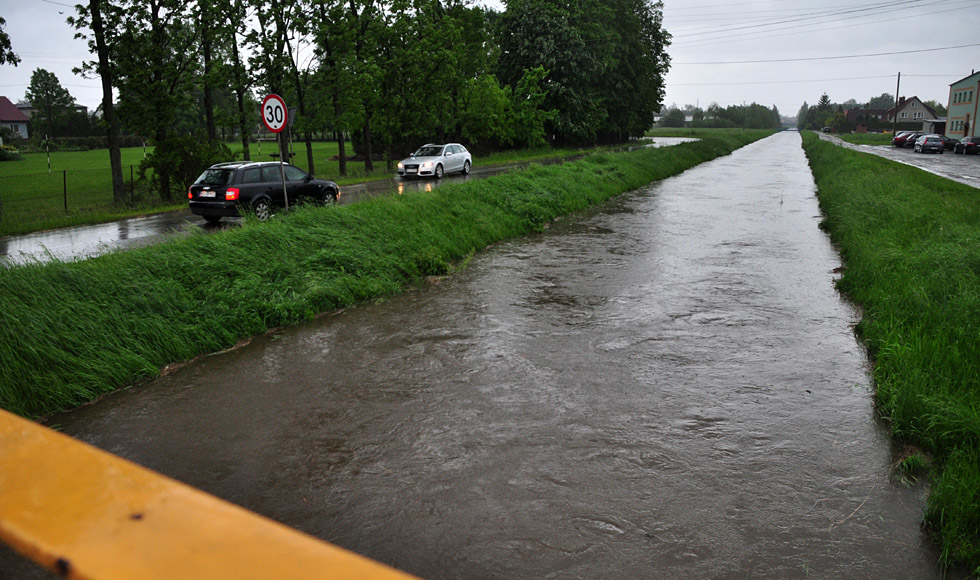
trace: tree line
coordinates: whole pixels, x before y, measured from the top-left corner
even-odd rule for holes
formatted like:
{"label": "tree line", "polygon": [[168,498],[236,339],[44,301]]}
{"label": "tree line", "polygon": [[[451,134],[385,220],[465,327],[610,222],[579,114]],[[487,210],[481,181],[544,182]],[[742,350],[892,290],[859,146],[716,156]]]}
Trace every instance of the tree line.
{"label": "tree line", "polygon": [[119,200],[123,194],[118,148],[121,134],[134,133],[151,138],[156,148],[150,161],[161,198],[168,199],[187,185],[174,181],[174,167],[186,158],[215,159],[231,157],[223,141],[232,135],[241,140],[244,158],[250,159],[249,137],[258,126],[258,97],[265,93],[279,93],[296,113],[292,133],[306,144],[308,167],[315,172],[311,142],[319,137],[338,141],[341,174],[346,174],[350,149],[370,172],[378,161],[392,162],[425,141],[460,141],[477,151],[546,145],[586,145],[616,142],[643,135],[662,103],[670,37],[662,27],[662,2],[651,0],[507,0],[501,12],[452,0],[87,0],[69,20],[95,57],[77,71],[102,80],[102,109]]}
{"label": "tree line", "polygon": [[[782,124],[780,113],[774,104],[770,109],[754,102],[748,105],[730,105],[726,108],[712,102],[706,111],[697,106],[687,105],[682,109],[672,104],[660,118],[659,125],[663,127],[722,128],[777,129],[781,128]],[[687,117],[692,118],[688,122]]]}
{"label": "tree line", "polygon": [[[805,100],[797,114],[797,124],[800,129],[820,130],[828,126],[838,133],[854,129],[853,123],[847,121],[846,111],[851,110],[888,111],[896,106],[896,97],[886,92],[863,103],[852,98],[840,103],[833,103],[831,99],[827,93],[823,93],[815,105],[810,106]],[[892,123],[877,119],[869,114],[867,118],[862,119],[862,124],[877,129],[891,129]],[[931,108],[940,116],[946,116],[946,106],[934,100],[927,100],[922,102]],[[915,125],[922,125],[917,121]]]}

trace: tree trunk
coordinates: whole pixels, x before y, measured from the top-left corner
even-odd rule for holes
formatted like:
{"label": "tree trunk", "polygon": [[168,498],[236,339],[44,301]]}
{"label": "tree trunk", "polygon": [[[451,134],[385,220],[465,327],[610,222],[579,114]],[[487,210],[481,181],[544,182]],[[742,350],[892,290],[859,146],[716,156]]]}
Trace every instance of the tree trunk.
{"label": "tree trunk", "polygon": [[341,130],[336,132],[339,152],[338,154],[339,160],[339,173],[342,177],[347,175],[347,164],[345,146],[345,135],[343,130]]}
{"label": "tree trunk", "polygon": [[211,47],[211,38],[209,28],[210,23],[204,14],[206,3],[202,3],[201,25],[202,41],[203,71],[203,96],[208,138],[210,143],[215,142],[217,135],[215,123],[213,93],[211,75],[212,62]]}
{"label": "tree trunk", "polygon": [[109,62],[109,52],[105,39],[105,35],[100,6],[100,0],[89,0],[89,8],[91,13],[93,33],[95,37],[99,63],[98,69],[101,78],[103,94],[102,102],[103,110],[103,117],[107,127],[107,142],[109,150],[112,181],[113,200],[116,205],[125,203],[126,199],[122,170],[119,133],[119,124],[114,111],[112,92],[112,77]]}
{"label": "tree trunk", "polygon": [[365,171],[368,173],[372,173],[374,169],[373,164],[373,153],[371,139],[370,117],[370,113],[368,110],[365,117],[364,130],[365,165]]}
{"label": "tree trunk", "polygon": [[[233,32],[232,39],[232,45],[234,62],[235,84],[235,91],[237,102],[239,117],[239,128],[243,149],[243,159],[249,162],[250,158],[249,138],[250,136],[250,129],[248,125],[248,119],[245,109],[245,95],[246,89],[242,76],[242,66],[237,44],[237,32]],[[237,25],[232,20],[232,26]]]}

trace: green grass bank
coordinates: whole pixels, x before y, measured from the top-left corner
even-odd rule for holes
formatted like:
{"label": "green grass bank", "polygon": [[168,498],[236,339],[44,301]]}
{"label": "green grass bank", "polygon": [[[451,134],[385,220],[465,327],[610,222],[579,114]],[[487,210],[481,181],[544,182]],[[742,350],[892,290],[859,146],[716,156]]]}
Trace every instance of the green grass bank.
{"label": "green grass bank", "polygon": [[890,133],[855,133],[853,134],[845,133],[836,135],[836,136],[849,143],[860,145],[874,145],[891,146],[893,135]]}
{"label": "green grass bank", "polygon": [[846,267],[838,287],[864,309],[857,330],[874,362],[873,373],[878,410],[889,423],[895,436],[926,449],[936,460],[925,519],[938,536],[944,562],[964,564],[980,577],[980,190],[885,159],[835,146],[810,133],[804,135],[804,147],[815,177],[826,229],[839,246]]}
{"label": "green grass bank", "polygon": [[357,204],[328,207],[298,207],[287,216],[260,223],[245,219],[244,226],[210,234],[200,232],[159,245],[106,255],[82,262],[31,264],[0,270],[0,407],[30,418],[80,405],[112,390],[157,376],[163,366],[233,346],[239,340],[276,327],[311,319],[316,314],[395,293],[427,276],[446,274],[453,263],[494,242],[540,230],[555,218],[680,172],[770,134],[763,131],[724,134],[669,148],[648,148],[622,153],[599,153],[562,165],[534,166],[490,178],[443,186],[432,192],[376,198]]}

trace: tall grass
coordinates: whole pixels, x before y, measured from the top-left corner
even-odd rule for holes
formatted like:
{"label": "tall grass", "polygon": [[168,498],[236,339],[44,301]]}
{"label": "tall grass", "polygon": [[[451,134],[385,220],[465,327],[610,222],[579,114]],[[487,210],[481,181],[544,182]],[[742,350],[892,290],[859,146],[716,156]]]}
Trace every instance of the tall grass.
{"label": "tall grass", "polygon": [[941,468],[929,499],[926,519],[939,533],[944,561],[966,563],[980,576],[980,190],[877,157],[834,146],[808,133],[803,142],[814,174],[827,229],[840,247],[846,268],[838,286],[865,310],[857,330],[873,359],[878,409],[897,437],[915,442],[936,455]]}
{"label": "tall grass", "polygon": [[242,227],[209,234],[199,233],[161,244],[72,263],[36,263],[0,270],[0,407],[31,418],[76,406],[114,389],[157,375],[165,365],[229,347],[240,339],[358,302],[394,293],[425,276],[447,273],[448,265],[496,241],[538,230],[555,218],[725,154],[768,133],[746,131],[667,148],[595,155],[562,165],[536,166],[491,178],[443,186],[431,192],[378,198],[349,206],[301,207],[263,224],[247,220]]}

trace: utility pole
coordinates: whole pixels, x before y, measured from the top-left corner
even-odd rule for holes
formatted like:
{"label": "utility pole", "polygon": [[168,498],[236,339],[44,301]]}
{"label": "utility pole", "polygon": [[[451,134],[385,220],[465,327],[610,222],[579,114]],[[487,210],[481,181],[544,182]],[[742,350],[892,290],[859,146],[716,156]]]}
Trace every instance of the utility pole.
{"label": "utility pole", "polygon": [[898,71],[898,76],[896,89],[895,100],[895,104],[893,122],[893,130],[892,134],[894,138],[896,132],[897,126],[900,86],[901,73]]}

